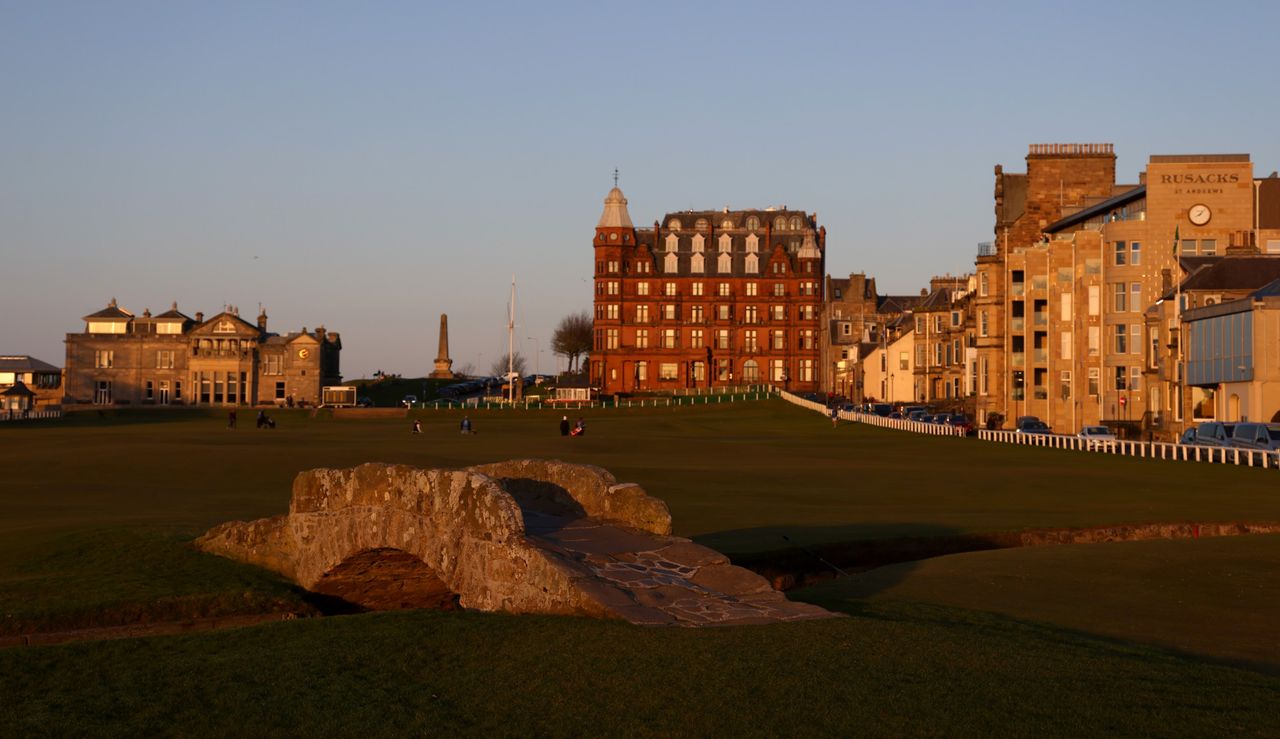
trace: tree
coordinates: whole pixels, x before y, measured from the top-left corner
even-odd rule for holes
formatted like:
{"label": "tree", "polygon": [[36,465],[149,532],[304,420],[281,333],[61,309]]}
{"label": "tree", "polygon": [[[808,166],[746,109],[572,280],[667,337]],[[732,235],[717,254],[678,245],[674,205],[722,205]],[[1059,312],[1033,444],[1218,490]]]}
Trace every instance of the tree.
{"label": "tree", "polygon": [[575,371],[580,357],[589,353],[592,347],[592,339],[593,325],[590,313],[586,311],[567,315],[562,319],[553,333],[551,345],[554,353],[568,358],[569,372]]}
{"label": "tree", "polygon": [[[508,372],[508,355],[504,352],[494,363],[491,368],[491,374],[495,376],[505,376]],[[513,356],[511,364],[511,370],[521,376],[525,376],[527,367],[525,358],[517,351]]]}

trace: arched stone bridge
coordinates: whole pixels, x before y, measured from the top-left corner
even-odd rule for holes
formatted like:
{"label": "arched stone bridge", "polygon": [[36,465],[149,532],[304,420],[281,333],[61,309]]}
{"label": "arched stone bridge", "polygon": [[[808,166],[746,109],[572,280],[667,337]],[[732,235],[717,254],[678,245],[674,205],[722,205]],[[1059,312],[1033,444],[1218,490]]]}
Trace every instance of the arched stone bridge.
{"label": "arched stone bridge", "polygon": [[459,606],[479,610],[622,618],[638,624],[702,625],[756,623],[829,617],[831,613],[812,605],[790,602],[756,574],[730,564],[722,554],[672,535],[667,505],[633,484],[620,484],[603,468],[538,460],[517,460],[457,470],[423,469],[403,465],[367,464],[349,469],[315,469],[296,476],[289,514],[251,522],[232,522],[215,527],[195,542],[202,550],[277,571],[310,590],[374,609]]}

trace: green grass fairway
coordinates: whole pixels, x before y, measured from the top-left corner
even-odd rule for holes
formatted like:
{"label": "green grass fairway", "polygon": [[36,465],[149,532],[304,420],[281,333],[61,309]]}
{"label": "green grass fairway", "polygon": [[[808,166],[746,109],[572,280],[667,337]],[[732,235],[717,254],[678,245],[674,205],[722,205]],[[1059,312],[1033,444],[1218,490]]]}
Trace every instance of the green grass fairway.
{"label": "green grass fairway", "polygon": [[[424,612],[311,619],[207,634],[0,650],[0,721],[11,734],[119,733],[391,734],[424,733],[671,735],[743,734],[1273,734],[1280,679],[1274,640],[1280,536],[1047,548],[949,557],[883,569],[803,593],[851,616],[823,622],[706,630],[647,629],[583,619]],[[562,439],[556,412],[473,411],[477,436],[457,434],[461,411],[421,412],[425,433],[413,436],[408,419],[339,420],[281,411],[275,431],[257,431],[248,412],[231,432],[222,413],[119,413],[0,428],[0,634],[275,611],[310,612],[306,594],[270,573],[192,551],[188,540],[219,522],[284,513],[294,475],[302,469],[377,461],[453,467],[521,456],[597,464],[669,502],[678,532],[740,557],[787,549],[782,534],[804,545],[1142,522],[1280,521],[1280,471],[1149,461],[908,434],[830,422],[778,401],[688,407],[585,411],[588,435]],[[1233,616],[1220,646],[1212,634]],[[1176,610],[1182,592],[1197,602]]]}
{"label": "green grass fairway", "polygon": [[1280,674],[1280,534],[1191,540],[1165,540],[1040,547],[966,553],[893,565],[797,592],[791,596],[837,610],[854,611],[873,605],[914,603],[988,611],[1012,617],[1135,642],[1142,642],[1225,660],[1265,665]]}

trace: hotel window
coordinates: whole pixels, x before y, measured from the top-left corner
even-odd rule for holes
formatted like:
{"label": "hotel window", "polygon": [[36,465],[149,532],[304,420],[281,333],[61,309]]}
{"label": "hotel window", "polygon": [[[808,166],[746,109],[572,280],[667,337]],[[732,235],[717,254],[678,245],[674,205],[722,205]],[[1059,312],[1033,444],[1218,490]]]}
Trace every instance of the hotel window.
{"label": "hotel window", "polygon": [[1091,284],[1088,288],[1088,312],[1090,316],[1096,316],[1099,314],[1100,302],[1100,286]]}
{"label": "hotel window", "polygon": [[728,329],[719,329],[716,333],[716,349],[730,349],[730,333]]}
{"label": "hotel window", "polygon": [[799,318],[803,320],[814,320],[816,316],[817,307],[811,303],[807,305],[798,306]]}
{"label": "hotel window", "polygon": [[281,381],[275,382],[275,389],[274,396],[276,401],[284,401],[286,398],[285,390],[286,390],[285,382]]}
{"label": "hotel window", "polygon": [[781,262],[775,262],[771,264],[772,268],[772,272],[775,274],[785,274],[786,270],[785,268],[785,264]]}
{"label": "hotel window", "polygon": [[692,296],[700,296],[704,295],[704,282],[693,282],[692,285]]}
{"label": "hotel window", "polygon": [[727,274],[732,272],[732,258],[730,254],[726,252],[720,252],[717,258],[717,272],[721,274]]}
{"label": "hotel window", "polygon": [[1135,282],[1130,284],[1130,296],[1129,307],[1131,311],[1140,311],[1142,308],[1142,287],[1141,283]]}
{"label": "hotel window", "polygon": [[144,394],[145,392],[145,400],[150,401],[154,400],[154,384],[152,380],[146,380]]}
{"label": "hotel window", "polygon": [[1119,354],[1123,354],[1128,353],[1127,334],[1127,327],[1123,324],[1114,325],[1114,334],[1115,340],[1114,347],[1114,351]]}
{"label": "hotel window", "polygon": [[1119,241],[1114,243],[1114,264],[1117,266],[1124,266],[1127,262],[1127,245],[1124,241]]}
{"label": "hotel window", "polygon": [[620,262],[615,260],[616,261],[607,261],[607,272],[610,274],[616,274],[619,272]]}
{"label": "hotel window", "polygon": [[706,364],[701,361],[696,361],[692,363],[693,371],[693,378],[695,382],[702,382],[706,380]]}
{"label": "hotel window", "polygon": [[263,357],[263,375],[278,375],[282,374],[282,356],[278,354],[268,354]]}
{"label": "hotel window", "polygon": [[748,296],[758,296],[758,283],[754,282],[746,282],[745,285],[745,294]]}
{"label": "hotel window", "polygon": [[1073,335],[1067,332],[1060,333],[1060,359],[1065,360],[1072,360]]}
{"label": "hotel window", "polygon": [[915,331],[918,335],[922,335],[924,332],[925,325],[923,316],[915,316]]}
{"label": "hotel window", "polygon": [[756,330],[748,330],[744,332],[744,342],[743,351],[751,353],[755,353],[759,350],[757,332]]}
{"label": "hotel window", "polygon": [[635,347],[639,349],[648,348],[648,329],[637,329],[635,335]]}
{"label": "hotel window", "polygon": [[1178,242],[1178,256],[1194,256],[1198,254],[1198,248],[1197,241],[1193,239],[1185,239]]}
{"label": "hotel window", "polygon": [[619,333],[618,329],[606,329],[606,340],[605,349],[617,349],[619,346]]}
{"label": "hotel window", "polygon": [[941,315],[935,314],[934,317],[934,333],[941,333],[943,330],[943,320]]}
{"label": "hotel window", "polygon": [[703,323],[705,318],[704,313],[704,306],[700,305],[695,305],[690,307],[690,321],[693,323]]}
{"label": "hotel window", "polygon": [[606,317],[611,320],[618,320],[620,315],[620,304],[608,304],[606,307]]}
{"label": "hotel window", "polygon": [[659,380],[672,381],[678,379],[678,363],[661,363],[659,367]]}
{"label": "hotel window", "polygon": [[649,305],[637,305],[635,309],[635,321],[638,323],[644,323],[649,321]]}
{"label": "hotel window", "polygon": [[182,322],[162,322],[156,324],[156,334],[168,334],[170,335],[182,333]]}
{"label": "hotel window", "polygon": [[750,383],[759,381],[760,377],[759,365],[755,360],[749,359],[743,363],[743,380]]}
{"label": "hotel window", "polygon": [[637,382],[647,381],[648,377],[647,368],[648,363],[644,361],[640,361],[635,363],[635,378]]}
{"label": "hotel window", "polygon": [[1141,246],[1139,242],[1132,242],[1130,245],[1130,265],[1140,265],[1141,250]]}
{"label": "hotel window", "polygon": [[772,349],[781,350],[786,348],[786,336],[784,330],[774,330],[772,333]]}
{"label": "hotel window", "polygon": [[731,316],[731,307],[727,304],[718,304],[716,307],[716,316],[718,320],[730,320]]}
{"label": "hotel window", "polygon": [[786,373],[784,360],[778,359],[772,359],[770,362],[770,380],[774,382],[782,382],[786,380]]}
{"label": "hotel window", "polygon": [[1100,336],[1099,326],[1090,326],[1088,329],[1088,352],[1089,356],[1097,356],[1099,352]]}
{"label": "hotel window", "polygon": [[174,381],[174,396],[175,400],[182,400],[182,381]]}
{"label": "hotel window", "polygon": [[744,315],[743,319],[745,324],[755,324],[759,322],[758,313],[758,307],[754,305],[749,305],[744,308]]}
{"label": "hotel window", "polygon": [[725,282],[720,282],[717,287],[717,295],[721,297],[726,297],[730,296],[731,292],[731,288],[730,284]]}
{"label": "hotel window", "polygon": [[1071,371],[1063,370],[1060,375],[1060,396],[1063,401],[1071,399],[1071,382],[1072,376]]}
{"label": "hotel window", "polygon": [[1088,371],[1088,395],[1095,397],[1099,395],[1099,380],[1100,374],[1098,368],[1090,368]]}
{"label": "hotel window", "polygon": [[1129,390],[1135,392],[1140,390],[1141,376],[1141,370],[1140,366],[1130,366],[1130,377]]}
{"label": "hotel window", "polygon": [[922,367],[926,366],[926,348],[923,344],[916,347],[916,362],[917,366]]}
{"label": "hotel window", "polygon": [[676,283],[672,282],[665,282],[664,285],[664,295],[670,297],[677,295],[677,287]]}
{"label": "hotel window", "polygon": [[663,329],[660,335],[662,348],[667,349],[673,349],[678,347],[678,331],[675,329]]}
{"label": "hotel window", "polygon": [[637,290],[636,294],[639,296],[648,296],[650,293],[650,284],[647,282],[639,282],[636,286]]}
{"label": "hotel window", "polygon": [[813,382],[815,378],[815,360],[811,359],[801,359],[799,363],[799,369],[800,381],[805,382]]}
{"label": "hotel window", "polygon": [[799,349],[812,349],[816,347],[815,331],[811,329],[804,329],[800,331],[800,338]]}
{"label": "hotel window", "polygon": [[690,260],[690,272],[696,274],[703,274],[705,271],[705,262],[703,254],[699,252],[692,253]]}
{"label": "hotel window", "polygon": [[608,281],[606,284],[606,293],[609,295],[616,295],[620,294],[619,286],[619,282],[615,281]]}
{"label": "hotel window", "polygon": [[785,320],[785,306],[781,305],[774,305],[770,307],[771,319],[775,321],[781,321]]}
{"label": "hotel window", "polygon": [[163,369],[172,369],[174,366],[174,351],[170,350],[160,350],[156,352],[156,368]]}
{"label": "hotel window", "polygon": [[817,294],[817,282],[802,282],[800,285],[800,294],[803,295],[812,296]]}
{"label": "hotel window", "polygon": [[981,394],[985,396],[989,393],[989,379],[988,375],[989,367],[989,362],[988,358],[984,357],[980,359],[980,386]]}
{"label": "hotel window", "polygon": [[987,272],[980,273],[980,296],[986,297],[989,292],[989,280]]}
{"label": "hotel window", "polygon": [[1123,312],[1127,311],[1127,287],[1125,283],[1113,283],[1114,298],[1113,303],[1113,312]]}
{"label": "hotel window", "polygon": [[649,262],[643,261],[639,261],[635,263],[635,273],[651,273],[651,266]]}
{"label": "hotel window", "polygon": [[112,368],[114,365],[114,352],[110,350],[99,350],[95,352],[95,368]]}
{"label": "hotel window", "polygon": [[702,348],[704,345],[704,334],[702,329],[691,329],[689,333],[690,337],[690,348]]}
{"label": "hotel window", "polygon": [[1072,317],[1072,305],[1073,295],[1070,293],[1062,293],[1060,296],[1060,320],[1064,321],[1070,321]]}
{"label": "hotel window", "polygon": [[1115,372],[1115,379],[1114,388],[1121,391],[1125,390],[1127,386],[1127,372],[1125,366],[1118,366],[1114,368]]}
{"label": "hotel window", "polygon": [[944,349],[944,345],[941,343],[936,343],[934,346],[934,364],[940,366],[944,365],[943,353]]}
{"label": "hotel window", "polygon": [[785,288],[785,283],[773,283],[772,294],[777,297],[782,297],[786,295]]}
{"label": "hotel window", "polygon": [[1216,240],[1212,239],[1205,239],[1200,241],[1200,254],[1203,256],[1216,256],[1217,252],[1216,247]]}
{"label": "hotel window", "polygon": [[729,381],[732,377],[732,366],[730,360],[726,359],[717,359],[717,378],[721,381]]}
{"label": "hotel window", "polygon": [[675,304],[666,304],[662,306],[662,316],[664,320],[678,320],[677,307]]}

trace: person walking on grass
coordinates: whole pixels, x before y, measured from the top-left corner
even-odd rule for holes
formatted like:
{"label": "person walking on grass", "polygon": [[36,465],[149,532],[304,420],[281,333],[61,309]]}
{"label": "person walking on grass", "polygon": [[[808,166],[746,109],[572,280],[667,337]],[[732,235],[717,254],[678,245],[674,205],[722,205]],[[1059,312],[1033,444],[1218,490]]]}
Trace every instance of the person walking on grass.
{"label": "person walking on grass", "polygon": [[472,422],[470,420],[468,416],[464,416],[460,424],[460,432],[463,434],[472,434],[473,432]]}
{"label": "person walking on grass", "polygon": [[228,412],[228,424],[227,428],[233,431],[236,427],[237,419],[236,411],[233,409]]}
{"label": "person walking on grass", "polygon": [[830,410],[830,416],[833,428],[835,428],[838,426],[839,418],[839,412],[837,407],[832,406]]}
{"label": "person walking on grass", "polygon": [[561,436],[570,436],[570,423],[566,415],[564,415],[559,425],[560,432]]}

